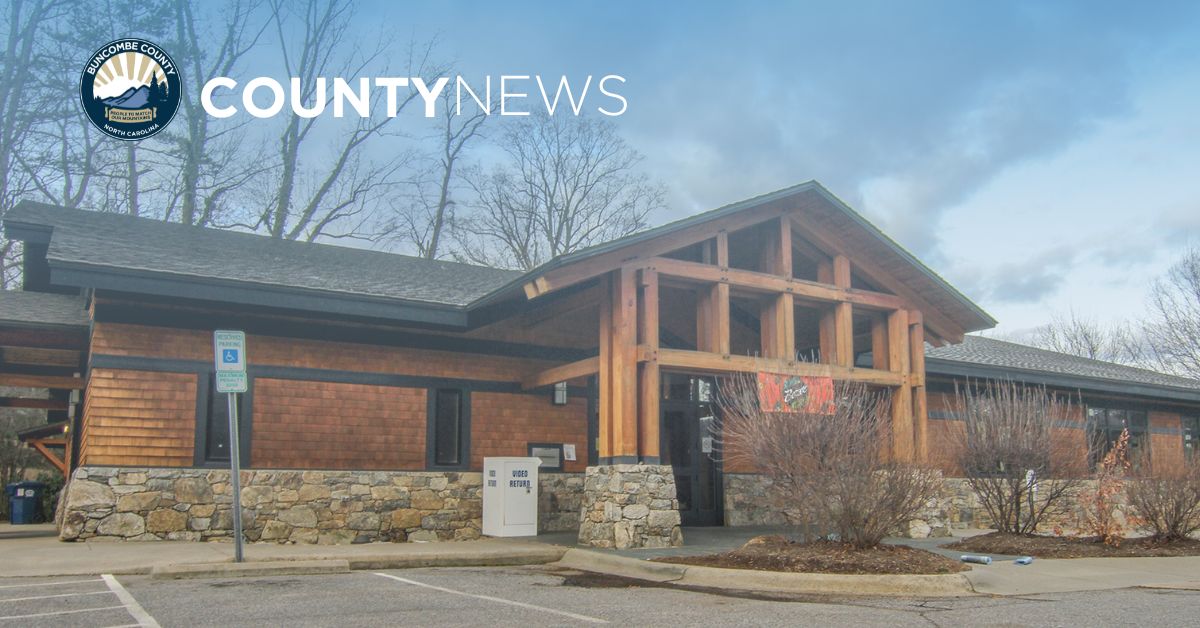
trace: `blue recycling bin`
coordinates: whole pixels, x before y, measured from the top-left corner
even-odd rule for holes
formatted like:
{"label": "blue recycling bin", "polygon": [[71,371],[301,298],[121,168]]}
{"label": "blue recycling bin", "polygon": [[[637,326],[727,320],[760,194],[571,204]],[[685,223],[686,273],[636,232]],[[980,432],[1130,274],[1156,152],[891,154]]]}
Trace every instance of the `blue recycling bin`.
{"label": "blue recycling bin", "polygon": [[45,484],[40,482],[24,481],[6,485],[5,491],[9,499],[10,523],[16,525],[37,523],[40,518],[42,497],[45,490]]}

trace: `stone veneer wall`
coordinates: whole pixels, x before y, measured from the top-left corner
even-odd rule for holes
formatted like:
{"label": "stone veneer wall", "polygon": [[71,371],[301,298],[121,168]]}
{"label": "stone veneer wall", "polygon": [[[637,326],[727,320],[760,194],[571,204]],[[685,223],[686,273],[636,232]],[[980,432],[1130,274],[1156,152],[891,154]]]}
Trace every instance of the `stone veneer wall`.
{"label": "stone veneer wall", "polygon": [[772,480],[762,475],[727,473],[723,475],[724,515],[725,526],[782,526],[789,525],[789,519],[774,505],[775,501],[771,494],[772,490]]}
{"label": "stone veneer wall", "polygon": [[[930,502],[917,519],[910,522],[907,530],[898,531],[900,535],[912,538],[948,536],[951,529],[988,528],[991,524],[990,518],[966,480],[959,478],[945,478],[942,494],[937,499]],[[724,474],[725,500],[725,521],[728,526],[784,526],[792,524],[788,518],[773,505],[771,479],[755,474]],[[1078,511],[1073,502],[1067,502],[1065,511],[1057,516],[1047,517],[1039,529],[1044,533],[1051,533],[1057,528],[1067,533],[1074,533],[1079,527]],[[1124,523],[1123,505],[1117,504],[1118,521]],[[1094,483],[1089,482],[1084,488],[1094,490]]]}
{"label": "stone veneer wall", "polygon": [[586,469],[582,510],[582,520],[579,524],[579,543],[596,547],[622,549],[682,546],[682,535],[673,473],[670,465],[619,464],[613,465],[590,466]]}
{"label": "stone veneer wall", "polygon": [[585,474],[581,473],[539,472],[539,494],[538,527],[539,532],[578,531],[584,495]]}
{"label": "stone veneer wall", "polygon": [[[242,504],[245,539],[255,541],[335,544],[380,541],[423,541],[472,539],[480,537],[482,508],[480,472],[423,472],[252,470],[243,472]],[[232,495],[228,471],[211,469],[80,467],[73,475],[62,507],[60,536],[64,541],[98,538],[137,540],[220,540],[232,537]],[[578,527],[583,488],[583,474],[547,473],[540,476],[539,528],[543,530],[572,530]]]}

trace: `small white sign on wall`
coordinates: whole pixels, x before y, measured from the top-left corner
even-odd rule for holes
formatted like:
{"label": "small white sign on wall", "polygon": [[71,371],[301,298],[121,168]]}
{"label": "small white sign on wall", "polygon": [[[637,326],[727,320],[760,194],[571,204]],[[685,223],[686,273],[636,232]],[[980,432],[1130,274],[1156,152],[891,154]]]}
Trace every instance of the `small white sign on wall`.
{"label": "small white sign on wall", "polygon": [[575,444],[571,443],[566,443],[568,444],[563,444],[563,456],[564,460],[569,461],[576,461],[576,451]]}

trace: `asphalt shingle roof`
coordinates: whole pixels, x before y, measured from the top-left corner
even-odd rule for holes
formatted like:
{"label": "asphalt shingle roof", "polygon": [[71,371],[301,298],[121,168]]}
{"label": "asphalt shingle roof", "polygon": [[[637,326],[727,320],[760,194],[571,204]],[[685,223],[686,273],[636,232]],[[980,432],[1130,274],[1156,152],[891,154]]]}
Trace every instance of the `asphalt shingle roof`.
{"label": "asphalt shingle roof", "polygon": [[939,362],[988,366],[1011,371],[1055,374],[1070,377],[1186,390],[1200,393],[1200,381],[1161,373],[1154,371],[1060,353],[1011,342],[977,336],[967,335],[962,343],[940,347],[926,347],[926,370],[930,373],[939,373]]}
{"label": "asphalt shingle roof", "polygon": [[453,306],[465,306],[519,276],[519,272],[333,245],[279,240],[254,234],[196,227],[150,219],[64,208],[26,201],[9,212],[5,221],[51,226],[54,230],[47,256],[49,260],[285,287],[388,298]]}
{"label": "asphalt shingle roof", "polygon": [[87,327],[88,321],[84,299],[78,296],[35,292],[9,291],[0,291],[0,323],[15,323],[23,325],[70,326]]}

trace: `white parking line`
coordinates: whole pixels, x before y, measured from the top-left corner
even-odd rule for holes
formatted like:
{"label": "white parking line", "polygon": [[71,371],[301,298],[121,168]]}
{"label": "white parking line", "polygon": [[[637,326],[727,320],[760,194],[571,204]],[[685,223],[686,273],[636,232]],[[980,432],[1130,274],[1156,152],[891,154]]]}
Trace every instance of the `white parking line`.
{"label": "white parking line", "polygon": [[10,585],[0,585],[0,589],[23,588],[45,586],[52,586],[92,582],[98,582],[102,580],[101,578],[91,578],[93,579],[64,581],[22,584]]}
{"label": "white parking line", "polygon": [[100,576],[105,582],[110,590],[114,593],[137,622],[139,626],[146,628],[161,628],[160,624],[150,615],[145,610],[127,590],[111,574],[104,574]]}
{"label": "white parking line", "polygon": [[585,622],[602,624],[608,622],[602,619],[539,606],[531,604],[484,595],[470,593],[424,583],[384,573],[375,572],[375,575],[395,580],[403,583],[457,595],[475,598],[519,607],[563,616]]}
{"label": "white parking line", "polygon": [[89,612],[98,611],[120,609],[127,607],[119,605],[117,606],[100,607],[60,611],[46,612],[22,615],[4,616],[0,616],[0,621],[4,620],[32,618]]}
{"label": "white parking line", "polygon": [[103,591],[73,593],[23,597],[17,598],[0,599],[0,603],[26,601],[47,599],[56,598],[84,596],[104,594],[105,595],[113,593],[107,589]]}

